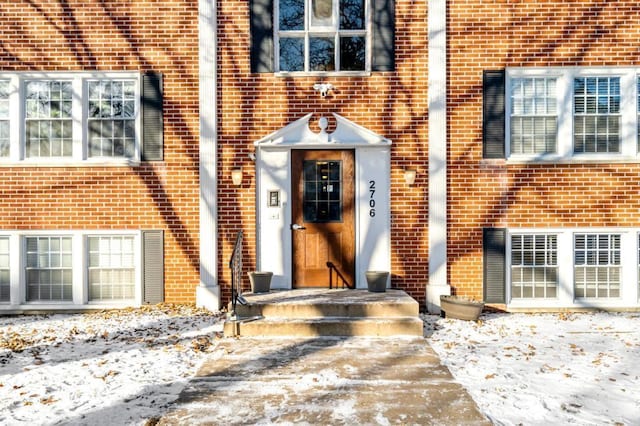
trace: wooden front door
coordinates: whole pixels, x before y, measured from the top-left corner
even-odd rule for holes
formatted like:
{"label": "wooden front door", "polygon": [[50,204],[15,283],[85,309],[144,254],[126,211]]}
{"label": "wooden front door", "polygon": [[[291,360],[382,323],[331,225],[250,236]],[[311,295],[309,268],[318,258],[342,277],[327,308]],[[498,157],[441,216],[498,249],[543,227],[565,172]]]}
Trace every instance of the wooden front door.
{"label": "wooden front door", "polygon": [[292,150],[292,212],[293,288],[316,287],[326,287],[340,285],[354,287],[355,254],[354,211],[355,207],[354,186],[354,150]]}

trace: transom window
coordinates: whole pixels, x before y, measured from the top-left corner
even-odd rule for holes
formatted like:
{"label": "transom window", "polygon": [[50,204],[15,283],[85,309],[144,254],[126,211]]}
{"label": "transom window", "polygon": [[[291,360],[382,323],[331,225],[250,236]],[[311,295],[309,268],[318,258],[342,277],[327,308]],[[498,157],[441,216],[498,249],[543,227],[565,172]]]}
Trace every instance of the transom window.
{"label": "transom window", "polygon": [[42,236],[40,237],[26,237],[26,269],[27,301],[71,301],[73,284],[72,275],[72,237],[52,237]]}
{"label": "transom window", "polygon": [[511,294],[513,298],[553,298],[557,297],[558,276],[557,235],[523,235],[513,234],[511,238]]}
{"label": "transom window", "polygon": [[344,71],[364,71],[368,69],[367,51],[368,53],[366,7],[366,0],[279,0],[276,27],[277,70],[281,72],[321,72]]}
{"label": "transom window", "polygon": [[620,106],[621,98],[619,77],[587,77],[585,78],[575,78],[574,83],[574,149],[576,153],[620,152]]}
{"label": "transom window", "polygon": [[581,298],[609,298],[620,297],[621,271],[621,236],[617,234],[576,234],[574,241],[575,296]]}
{"label": "transom window", "polygon": [[134,237],[130,236],[89,236],[88,240],[89,300],[119,300],[134,299],[135,293]]}
{"label": "transom window", "polygon": [[511,154],[540,154],[556,152],[557,118],[556,78],[517,78],[512,80],[511,93]]}

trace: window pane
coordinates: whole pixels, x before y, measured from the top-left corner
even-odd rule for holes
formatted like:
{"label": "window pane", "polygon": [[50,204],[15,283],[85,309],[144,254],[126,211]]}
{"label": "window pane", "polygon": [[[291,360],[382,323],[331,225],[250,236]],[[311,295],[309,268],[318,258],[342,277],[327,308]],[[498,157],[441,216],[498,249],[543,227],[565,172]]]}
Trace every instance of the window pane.
{"label": "window pane", "polygon": [[90,300],[119,300],[132,298],[135,291],[135,275],[133,245],[133,236],[93,236],[88,238],[89,278]]}
{"label": "window pane", "polygon": [[620,77],[589,77],[587,78],[575,78],[574,83],[574,153],[620,152]]}
{"label": "window pane", "polygon": [[129,98],[134,92],[133,81],[127,80],[123,81],[113,80],[101,80],[88,82],[89,91],[88,149],[90,157],[132,157],[135,150],[135,132],[128,133],[123,129],[134,128],[135,110],[135,101]]}
{"label": "window pane", "polygon": [[27,262],[25,274],[27,282],[27,301],[43,300],[58,301],[72,301],[71,246],[71,237],[26,237],[25,241]]}
{"label": "window pane", "polygon": [[311,9],[310,13],[311,21],[311,26],[333,27],[333,0],[311,0]]}
{"label": "window pane", "polygon": [[364,23],[365,21],[365,14],[364,0],[340,0],[340,29],[349,30],[363,30],[365,27]]}
{"label": "window pane", "polygon": [[365,69],[365,37],[340,37],[340,69],[344,71],[360,71]]}
{"label": "window pane", "polygon": [[304,71],[304,38],[280,38],[279,45],[279,67],[280,71]]}
{"label": "window pane", "polygon": [[557,114],[556,85],[555,78],[516,78],[511,81],[511,121],[510,148],[512,154],[543,154],[556,152],[557,124]]}
{"label": "window pane", "polygon": [[304,0],[280,0],[279,5],[279,28],[281,31],[294,30],[304,30]]}
{"label": "window pane", "polygon": [[330,38],[309,38],[309,71],[335,71],[334,51],[335,53],[334,39]]}
{"label": "window pane", "polygon": [[621,296],[619,291],[621,282],[620,271],[620,234],[577,234],[574,238],[575,262],[574,261],[575,279],[574,286],[577,297],[596,298],[608,298]]}
{"label": "window pane", "polygon": [[556,234],[540,235],[522,235],[511,235],[511,292],[512,298],[555,298],[557,294],[556,288],[558,280],[557,250],[557,238]]}

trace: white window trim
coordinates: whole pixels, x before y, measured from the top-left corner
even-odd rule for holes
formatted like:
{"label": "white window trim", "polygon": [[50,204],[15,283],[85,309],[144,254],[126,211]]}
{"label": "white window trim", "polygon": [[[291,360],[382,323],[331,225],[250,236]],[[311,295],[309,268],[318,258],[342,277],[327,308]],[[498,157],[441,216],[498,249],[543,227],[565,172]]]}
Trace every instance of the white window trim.
{"label": "white window trim", "polygon": [[[273,46],[275,77],[330,76],[371,76],[373,41],[373,21],[372,23],[370,0],[364,0],[365,10],[365,27],[364,31],[358,30],[339,30],[339,0],[334,0],[334,11],[337,21],[335,29],[330,27],[316,27],[311,32],[311,18],[309,12],[312,0],[305,0],[305,29],[294,31],[285,31],[289,34],[296,34],[304,39],[304,52],[305,56],[304,63],[305,69],[309,63],[309,33],[321,35],[323,32],[330,33],[334,33],[336,46],[339,44],[339,34],[359,33],[365,32],[365,69],[357,71],[280,71],[279,55],[279,42],[280,38],[279,19],[279,0],[274,0],[273,26],[274,28]],[[337,67],[339,67],[339,54],[337,54],[335,61]]]}
{"label": "white window trim", "polygon": [[[640,228],[509,228],[506,243],[506,265],[505,269],[506,285],[506,299],[508,309],[541,309],[582,308],[615,309],[636,308],[640,307],[640,298],[638,280],[638,240],[640,233]],[[576,298],[574,292],[574,234],[621,234],[621,296],[617,298],[602,299],[588,298]],[[558,280],[557,297],[548,299],[540,298],[514,299],[511,294],[511,238],[512,234],[556,234],[558,244],[557,248],[558,260]]]}
{"label": "white window trim", "polygon": [[[624,162],[640,162],[640,155],[637,148],[638,117],[637,104],[638,95],[637,78],[640,74],[640,68],[620,67],[533,67],[529,68],[507,68],[505,86],[505,140],[506,158],[509,163],[574,163],[605,162],[609,163]],[[621,93],[621,123],[620,132],[621,153],[583,153],[573,154],[573,126],[574,122],[573,95],[573,80],[577,77],[599,77],[611,77],[615,76],[620,77]],[[511,105],[511,79],[526,77],[556,77],[556,97],[558,104],[557,133],[557,152],[552,154],[511,154],[510,127]]]}
{"label": "white window trim", "polygon": [[[140,73],[124,72],[18,72],[7,73],[2,72],[0,76],[0,80],[9,80],[11,91],[9,98],[10,112],[10,157],[0,157],[0,167],[7,166],[98,166],[111,165],[120,166],[124,165],[134,166],[140,163],[141,149],[142,122],[140,100],[140,85],[141,77]],[[37,158],[27,158],[25,151],[26,144],[24,100],[25,81],[44,80],[64,80],[72,80],[73,94],[72,115],[73,137],[73,151],[71,157]],[[88,80],[106,79],[117,80],[127,79],[136,81],[135,112],[135,149],[133,158],[116,157],[112,158],[107,157],[89,158],[88,153],[88,133],[87,129],[88,113]]]}
{"label": "white window trim", "polygon": [[[142,305],[143,296],[141,275],[142,267],[141,232],[128,230],[99,230],[83,231],[79,230],[69,231],[47,230],[15,230],[13,231],[1,231],[0,236],[9,236],[10,252],[10,303],[0,302],[0,314],[5,313],[39,310],[90,309],[108,309]],[[26,301],[26,278],[25,274],[26,258],[25,238],[31,236],[64,236],[72,238],[72,254],[73,298],[72,302],[64,301]],[[88,280],[88,247],[87,242],[89,236],[114,236],[133,236],[135,250],[134,254],[135,298],[125,300],[89,301]]]}

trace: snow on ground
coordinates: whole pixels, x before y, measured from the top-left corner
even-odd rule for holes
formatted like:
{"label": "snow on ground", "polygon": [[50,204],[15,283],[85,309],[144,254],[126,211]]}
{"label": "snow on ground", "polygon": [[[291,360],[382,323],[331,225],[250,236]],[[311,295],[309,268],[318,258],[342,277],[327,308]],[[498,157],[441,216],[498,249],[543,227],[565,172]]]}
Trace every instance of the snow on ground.
{"label": "snow on ground", "polygon": [[[35,424],[140,425],[163,414],[206,358],[214,357],[223,316],[186,306],[162,306],[84,314],[66,314],[0,317],[0,425]],[[575,314],[486,314],[477,322],[460,321],[427,315],[423,316],[427,339],[457,380],[468,390],[482,412],[497,424],[513,425],[572,424],[587,425],[640,424],[640,313],[583,313]]]}
{"label": "snow on ground", "polygon": [[176,399],[189,378],[193,376],[215,345],[216,336],[222,329],[222,317],[190,306],[161,305],[152,307],[82,314],[66,314],[0,317],[0,425],[27,424],[31,425],[72,424],[110,425],[141,424],[160,415],[168,405]]}
{"label": "snow on ground", "polygon": [[559,314],[484,314],[478,322],[443,319],[437,316],[424,316],[425,333],[434,349],[455,377],[470,393],[482,412],[495,424],[518,425],[576,424],[581,425],[640,425],[640,313],[563,313]]}

